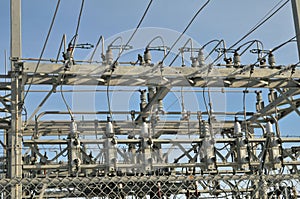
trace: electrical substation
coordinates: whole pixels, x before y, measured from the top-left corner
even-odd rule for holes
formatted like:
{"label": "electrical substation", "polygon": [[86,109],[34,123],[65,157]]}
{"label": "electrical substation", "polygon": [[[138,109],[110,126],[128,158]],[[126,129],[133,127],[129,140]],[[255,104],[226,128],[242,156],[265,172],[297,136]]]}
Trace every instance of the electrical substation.
{"label": "electrical substation", "polygon": [[[21,0],[11,0],[11,47],[9,59],[12,67],[4,74],[0,75],[1,103],[0,127],[3,133],[0,141],[3,154],[1,161],[0,198],[149,198],[153,199],[172,198],[185,198],[189,199],[204,198],[278,198],[293,199],[300,198],[300,136],[285,136],[281,129],[280,121],[292,114],[300,115],[300,76],[299,63],[289,63],[278,65],[275,58],[277,50],[293,42],[297,44],[300,56],[300,1],[296,0],[286,1],[292,5],[296,36],[287,40],[270,50],[265,50],[260,40],[243,41],[232,47],[226,46],[224,40],[215,40],[196,46],[190,37],[180,48],[173,48],[186,31],[182,32],[175,43],[166,44],[160,35],[149,39],[140,54],[135,54],[135,60],[119,61],[124,53],[136,47],[129,42],[135,35],[152,1],[151,0],[140,22],[129,38],[116,37],[109,44],[101,35],[95,44],[81,43],[77,40],[78,31],[73,35],[63,35],[59,47],[58,54],[52,59],[44,59],[42,55],[36,58],[22,58],[21,21]],[[73,110],[70,97],[85,95],[89,92],[93,92],[97,102],[105,102],[105,108],[95,108],[95,111],[85,110]],[[117,102],[123,100],[118,93],[131,93],[130,108],[118,110]],[[75,53],[82,49],[90,49],[92,53],[87,60],[78,60]],[[55,95],[58,99],[52,105],[60,104],[60,110],[50,107],[45,111],[41,108]],[[37,95],[33,110],[26,110],[27,98]],[[251,53],[257,59],[250,63],[244,63],[242,58]],[[222,96],[231,96],[235,93],[239,93],[243,100],[236,101]],[[231,110],[229,103],[241,103],[239,111]],[[218,100],[227,108],[222,109],[214,108]],[[170,64],[165,62],[167,55],[175,59]],[[198,11],[206,10],[207,1]],[[45,94],[40,99],[39,91]],[[100,61],[94,58],[100,54]],[[253,99],[251,103],[246,99]]]}

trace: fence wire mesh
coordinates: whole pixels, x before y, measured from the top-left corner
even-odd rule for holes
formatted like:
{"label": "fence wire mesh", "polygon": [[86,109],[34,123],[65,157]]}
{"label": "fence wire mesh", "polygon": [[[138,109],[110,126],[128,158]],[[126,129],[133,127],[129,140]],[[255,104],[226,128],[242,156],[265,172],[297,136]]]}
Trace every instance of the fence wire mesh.
{"label": "fence wire mesh", "polygon": [[261,175],[255,174],[230,175],[226,174],[205,174],[203,175],[164,175],[158,176],[152,175],[120,176],[70,177],[52,177],[50,176],[42,178],[18,178],[10,179],[4,178],[0,180],[0,188],[1,198],[95,198],[110,199],[114,198],[135,199],[149,198],[154,199],[184,199],[207,198],[282,198],[291,199],[300,198],[300,174]]}

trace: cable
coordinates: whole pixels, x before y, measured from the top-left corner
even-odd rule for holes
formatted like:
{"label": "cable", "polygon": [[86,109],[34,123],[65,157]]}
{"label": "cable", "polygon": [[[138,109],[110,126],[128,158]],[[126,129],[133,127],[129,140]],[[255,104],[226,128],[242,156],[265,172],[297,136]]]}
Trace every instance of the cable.
{"label": "cable", "polygon": [[210,114],[212,113],[212,103],[211,96],[210,89],[208,86],[208,99],[209,101],[208,102]]}
{"label": "cable", "polygon": [[272,53],[273,52],[279,49],[288,43],[294,41],[294,39],[297,37],[295,36],[285,42],[279,45],[272,49]]}
{"label": "cable", "polygon": [[22,104],[23,104],[28,94],[33,82],[34,77],[38,69],[42,58],[48,42],[50,35],[51,32],[55,21],[58,10],[60,4],[60,0],[58,0],[57,3],[55,11],[49,28],[44,44],[39,58],[36,66],[32,77],[31,78],[30,82],[23,99]]}
{"label": "cable", "polygon": [[[131,41],[139,28],[143,21],[153,1],[154,0],[150,0],[150,1],[147,7],[142,16],[142,17],[139,22],[133,33],[132,33],[130,37],[125,45],[126,46],[128,46]],[[111,66],[112,67],[113,67],[114,69],[115,65],[121,56],[124,50],[124,48],[121,48],[121,50],[118,56]]]}
{"label": "cable", "polygon": [[[246,38],[256,30],[260,27],[267,21],[283,8],[289,1],[290,0],[286,0],[286,2],[285,2],[271,14],[271,15],[266,18],[265,17],[269,14],[267,14],[252,28],[240,39],[228,48],[229,49],[231,49],[239,43]],[[220,54],[217,58],[217,59],[214,60],[212,64],[213,64],[221,57],[225,54],[226,50]],[[269,13],[275,9],[283,0],[282,0],[272,8],[268,13]]]}
{"label": "cable", "polygon": [[[182,37],[188,29],[198,15],[208,4],[211,1],[209,0],[195,13],[195,14],[188,24],[184,30],[176,40],[170,48],[166,55],[163,58],[161,62],[161,64],[163,63],[166,58],[170,53],[177,43]],[[205,98],[205,88],[203,88],[203,95],[204,101],[206,101]],[[209,114],[206,102],[205,104],[206,108],[208,114]],[[175,61],[173,60],[171,63],[172,63]],[[168,65],[171,66],[171,64]],[[176,56],[175,59],[177,58]]]}
{"label": "cable", "polygon": [[211,117],[210,112],[208,108],[206,99],[205,94],[205,88],[207,87],[203,87],[202,95],[203,97],[204,103],[208,116],[209,120]]}
{"label": "cable", "polygon": [[62,88],[65,76],[65,72],[66,72],[65,70],[64,73],[63,73],[61,82],[60,87],[61,89],[60,90],[61,96],[66,107],[68,111],[71,118],[71,121],[74,121],[74,117],[72,111],[65,98],[63,92]]}
{"label": "cable", "polygon": [[183,113],[185,112],[185,108],[184,103],[185,105],[184,100],[183,91],[183,87],[181,87],[181,93],[180,91],[181,97],[181,104],[182,108],[181,106],[182,110],[182,114]]}
{"label": "cable", "polygon": [[239,54],[241,57],[255,42],[257,46],[257,49],[259,49],[259,44],[260,44],[262,51],[264,48],[263,43],[261,41],[257,40],[253,40],[249,41],[239,46],[239,47],[235,50],[238,51],[243,47],[248,44],[250,44],[240,53]]}
{"label": "cable", "polygon": [[[273,11],[282,1],[283,3],[283,0],[282,0],[277,4],[262,18],[254,27],[250,29],[248,33],[247,33],[240,39],[229,48],[230,49],[237,45],[239,43],[251,34],[261,26],[273,16],[286,5],[289,1],[290,0],[287,0],[269,16],[267,17],[267,15]],[[266,16],[267,18],[265,18]]]}
{"label": "cable", "polygon": [[170,53],[177,43],[185,33],[190,26],[201,11],[207,6],[210,1],[211,0],[208,0],[195,14],[188,24],[184,30],[173,44],[167,53],[163,58],[161,62],[162,64],[166,58]]}
{"label": "cable", "polygon": [[[191,47],[191,54],[193,50],[192,44],[192,40],[190,37],[183,46],[182,48],[184,48],[190,41]],[[173,64],[180,54],[181,52],[181,50],[179,50],[179,51],[175,57],[174,58],[169,65],[170,66]],[[182,57],[183,59],[183,54]],[[191,56],[192,58],[192,55]]]}
{"label": "cable", "polygon": [[112,114],[111,105],[109,93],[110,82],[113,71],[114,70],[111,70],[110,75],[108,78],[107,83],[107,88],[106,92],[108,107],[108,109],[111,120],[112,118]]}
{"label": "cable", "polygon": [[250,72],[250,74],[248,78],[247,84],[245,90],[243,92],[243,111],[244,115],[242,116],[244,116],[245,126],[245,133],[246,137],[248,137],[247,132],[248,126],[247,128],[247,123],[246,112],[247,114],[246,109],[246,95],[248,92],[248,88],[250,83],[251,75],[252,77],[252,72]]}
{"label": "cable", "polygon": [[71,53],[70,57],[73,57],[75,49],[75,48],[77,41],[78,34],[81,20],[82,13],[84,5],[84,2],[86,1],[83,0],[82,1],[79,14],[78,18],[77,23],[76,29],[73,42],[73,47],[74,47]]}
{"label": "cable", "polygon": [[[110,76],[108,78],[107,83],[107,87],[106,91],[108,107],[111,119],[112,119],[111,104],[110,102],[109,91],[111,77],[114,71],[115,67],[115,66],[117,62],[121,56],[124,50],[122,47],[121,50],[118,55],[118,56],[115,60],[110,67],[111,71]],[[150,1],[140,20],[134,31],[129,38],[125,45],[126,46],[128,46],[130,42],[133,38],[143,21],[153,1],[154,0],[150,0]]]}
{"label": "cable", "polygon": [[[81,18],[84,5],[84,0],[82,0],[81,6],[78,18],[77,23],[75,34],[72,40],[71,41],[73,40],[73,47],[74,47],[72,52],[71,53],[70,57],[73,57],[74,50],[76,45],[78,33],[80,25]],[[66,107],[68,111],[71,118],[71,121],[74,121],[74,116],[70,107],[67,102],[65,98],[62,90],[63,84],[65,77],[66,73],[66,69],[65,69],[61,79],[60,89],[61,91],[61,96]]]}

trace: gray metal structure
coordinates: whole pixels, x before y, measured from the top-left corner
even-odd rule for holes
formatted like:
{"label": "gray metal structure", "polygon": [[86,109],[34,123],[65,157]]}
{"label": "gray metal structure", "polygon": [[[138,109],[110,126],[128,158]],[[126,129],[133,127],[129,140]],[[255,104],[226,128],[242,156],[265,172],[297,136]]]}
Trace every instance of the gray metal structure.
{"label": "gray metal structure", "polygon": [[[136,198],[168,198],[177,195],[188,198],[215,197],[224,194],[229,198],[268,198],[278,189],[285,198],[299,198],[300,158],[300,137],[282,137],[278,125],[281,119],[294,112],[300,116],[299,108],[300,104],[300,72],[298,65],[276,66],[270,64],[240,65],[236,63],[227,63],[223,65],[197,65],[193,67],[172,66],[168,67],[146,63],[140,65],[128,64],[119,64],[113,69],[108,58],[99,64],[91,61],[77,62],[75,58],[69,57],[56,63],[44,61],[37,68],[37,63],[22,58],[21,47],[21,0],[11,0],[11,71],[1,76],[0,89],[10,93],[0,98],[3,107],[1,111],[9,114],[8,118],[1,118],[0,128],[4,130],[5,143],[1,143],[6,152],[2,170],[7,175],[0,180],[1,198],[66,198],[71,197]],[[59,85],[68,86],[96,85],[106,91],[108,85],[115,88],[142,87],[145,91],[140,90],[140,107],[134,110],[122,111],[69,112],[65,111],[52,111],[40,112],[40,109],[50,97],[59,90]],[[249,88],[257,88],[269,93],[269,104],[264,104],[260,92],[257,91],[256,112],[215,112],[210,109],[202,111],[165,111],[159,106],[171,89],[192,87],[195,92],[202,92],[202,88],[219,88],[221,92],[238,89],[247,93]],[[25,92],[29,84],[48,86],[47,95],[36,108],[28,120],[24,120],[22,113]],[[92,114],[103,118],[112,114],[129,119],[70,120],[70,114],[74,116]],[[299,1],[292,0],[297,38],[299,48]],[[57,152],[49,151],[47,146],[56,146]],[[234,116],[240,116],[246,119],[241,121],[236,120]],[[220,115],[226,119],[221,123],[218,119]],[[287,181],[294,185],[280,186]],[[173,116],[163,121],[159,118]],[[12,81],[6,82],[7,77]],[[8,181],[10,186],[6,187]]]}

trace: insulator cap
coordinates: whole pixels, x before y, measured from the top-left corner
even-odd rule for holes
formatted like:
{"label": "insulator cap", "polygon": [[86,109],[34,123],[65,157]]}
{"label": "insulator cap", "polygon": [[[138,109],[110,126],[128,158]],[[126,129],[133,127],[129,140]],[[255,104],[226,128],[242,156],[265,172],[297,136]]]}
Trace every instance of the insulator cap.
{"label": "insulator cap", "polygon": [[150,64],[152,59],[152,57],[150,52],[147,47],[144,52],[144,60],[146,64]]}
{"label": "insulator cap", "polygon": [[237,51],[236,53],[235,51],[233,58],[234,66],[240,66],[241,58],[240,60],[240,56]]}
{"label": "insulator cap", "polygon": [[149,135],[149,131],[148,124],[147,125],[146,121],[143,121],[141,128],[141,135],[140,133],[141,137],[143,137],[144,138],[148,136]]}
{"label": "insulator cap", "polygon": [[266,132],[269,134],[274,132],[273,129],[273,127],[270,121],[268,121],[266,125]]}
{"label": "insulator cap", "polygon": [[239,122],[236,120],[234,126],[234,134],[236,135],[242,132],[241,126]]}
{"label": "insulator cap", "polygon": [[106,59],[106,63],[108,64],[112,64],[113,62],[113,53],[111,49],[109,47],[106,52],[106,57],[105,55]]}
{"label": "insulator cap", "polygon": [[204,66],[205,64],[205,58],[204,53],[202,49],[200,49],[198,53],[198,58],[199,66]]}
{"label": "insulator cap", "polygon": [[276,63],[275,58],[275,57],[271,51],[268,56],[268,62],[271,67],[275,66]]}

